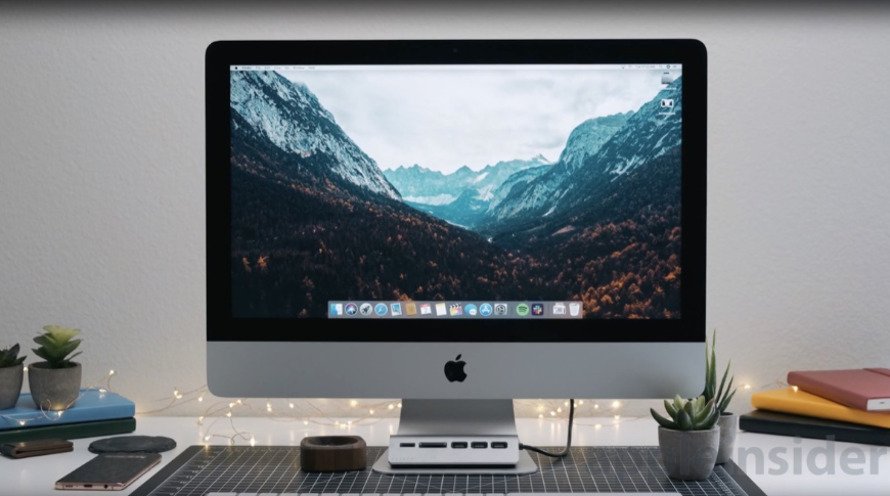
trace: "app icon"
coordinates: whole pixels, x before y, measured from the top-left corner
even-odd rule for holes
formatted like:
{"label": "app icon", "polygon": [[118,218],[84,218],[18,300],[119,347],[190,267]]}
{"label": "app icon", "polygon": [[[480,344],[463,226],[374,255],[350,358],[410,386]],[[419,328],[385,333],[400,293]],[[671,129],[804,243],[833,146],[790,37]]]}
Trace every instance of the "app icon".
{"label": "app icon", "polygon": [[529,313],[529,305],[525,303],[521,303],[517,304],[516,309],[517,315],[522,316],[527,316]]}
{"label": "app icon", "polygon": [[351,316],[355,315],[358,311],[358,306],[353,303],[348,303],[345,307],[345,311],[346,315]]}
{"label": "app icon", "polygon": [[441,316],[446,315],[447,311],[445,303],[436,303],[435,307],[436,313],[437,316]]}
{"label": "app icon", "polygon": [[402,312],[401,303],[391,303],[390,308],[392,316],[401,316]]}
{"label": "app icon", "polygon": [[331,316],[339,316],[343,315],[343,304],[341,303],[330,303],[330,308],[329,312]]}
{"label": "app icon", "polygon": [[491,304],[487,303],[484,303],[479,305],[479,314],[484,317],[487,317],[491,315],[493,311],[493,308]]}
{"label": "app icon", "polygon": [[554,303],[552,307],[552,314],[555,316],[562,316],[566,315],[566,305],[561,302],[557,302],[559,303]]}
{"label": "app icon", "polygon": [[413,316],[417,314],[417,305],[413,302],[406,302],[405,305],[405,314],[408,316]]}
{"label": "app icon", "polygon": [[581,303],[579,302],[570,302],[569,305],[569,310],[570,316],[575,317],[579,316],[581,311]]}
{"label": "app icon", "polygon": [[535,303],[531,305],[531,314],[535,316],[542,316],[544,313],[544,304],[540,303]]}
{"label": "app icon", "polygon": [[432,311],[432,309],[431,305],[427,303],[424,303],[420,305],[420,315],[431,315]]}
{"label": "app icon", "polygon": [[475,304],[469,303],[471,304],[467,304],[464,306],[464,310],[468,316],[476,316],[478,312],[477,310],[477,306]]}
{"label": "app icon", "polygon": [[362,303],[359,307],[359,311],[361,315],[370,315],[373,309],[372,305],[370,303],[364,302],[366,303]]}
{"label": "app icon", "polygon": [[449,307],[449,312],[451,316],[459,316],[463,315],[463,308],[461,304],[459,303],[452,303]]}
{"label": "app icon", "polygon": [[376,315],[380,316],[384,316],[386,315],[388,311],[387,304],[383,303],[377,303],[374,308]]}
{"label": "app icon", "polygon": [[668,110],[669,110],[673,109],[674,105],[674,100],[672,99],[662,99],[661,98],[660,103],[661,108]]}
{"label": "app icon", "polygon": [[494,306],[494,314],[499,316],[503,316],[508,314],[508,305],[503,303],[496,303]]}

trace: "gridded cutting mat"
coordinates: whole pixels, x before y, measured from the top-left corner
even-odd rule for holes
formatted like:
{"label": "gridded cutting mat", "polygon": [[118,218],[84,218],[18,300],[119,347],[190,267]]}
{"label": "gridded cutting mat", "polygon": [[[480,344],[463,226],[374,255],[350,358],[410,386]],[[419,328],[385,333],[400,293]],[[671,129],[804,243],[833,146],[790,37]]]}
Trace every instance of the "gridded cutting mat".
{"label": "gridded cutting mat", "polygon": [[[568,458],[553,459],[531,453],[540,469],[537,473],[524,475],[383,475],[370,470],[322,474],[300,472],[299,447],[191,446],[135,491],[133,496],[197,496],[210,492],[289,493],[372,493],[376,494],[437,493],[485,493],[660,492],[676,492],[683,495],[706,496],[766,496],[733,462],[717,467],[707,481],[682,482],[669,479],[662,469],[658,447],[575,447]],[[371,447],[368,454],[369,463],[381,455],[386,448]]]}

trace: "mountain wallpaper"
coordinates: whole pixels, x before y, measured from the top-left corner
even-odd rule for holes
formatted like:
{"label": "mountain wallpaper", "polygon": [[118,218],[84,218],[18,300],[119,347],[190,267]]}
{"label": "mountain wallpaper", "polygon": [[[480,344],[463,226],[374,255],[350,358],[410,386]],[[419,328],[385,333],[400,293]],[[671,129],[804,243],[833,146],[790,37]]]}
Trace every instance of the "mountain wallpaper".
{"label": "mountain wallpaper", "polygon": [[[582,300],[585,318],[629,318],[667,319],[680,317],[680,201],[681,77],[659,86],[639,108],[581,120],[563,139],[559,155],[510,156],[505,149],[503,159],[483,166],[436,170],[417,162],[384,168],[346,132],[309,86],[273,71],[235,71],[231,72],[232,275],[233,313],[239,317],[325,317],[328,300]],[[458,146],[444,141],[442,147]]]}

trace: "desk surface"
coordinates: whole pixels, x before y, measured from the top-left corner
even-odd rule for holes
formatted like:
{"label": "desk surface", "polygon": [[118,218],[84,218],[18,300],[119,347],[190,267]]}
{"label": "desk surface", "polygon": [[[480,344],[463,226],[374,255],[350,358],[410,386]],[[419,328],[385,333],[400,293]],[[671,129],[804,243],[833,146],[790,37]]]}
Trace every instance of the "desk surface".
{"label": "desk surface", "polygon": [[[890,451],[886,448],[764,435],[740,432],[734,459],[769,496],[799,495],[814,496],[847,494],[852,496],[887,495],[890,487]],[[86,450],[92,439],[74,440],[74,452],[19,460],[0,458],[0,495],[40,495],[53,494],[53,482],[94,456]],[[395,432],[398,423],[397,419],[383,419],[371,425],[353,426],[346,429],[274,418],[237,418],[234,425],[241,431],[251,432],[257,445],[297,445],[304,436],[349,433],[363,436],[370,445],[386,445],[390,433]],[[636,418],[578,418],[573,442],[577,445],[595,445],[612,446],[657,444],[657,425],[649,418]],[[190,445],[203,443],[211,418],[199,427],[193,417],[139,417],[136,434],[169,436],[175,438],[178,448],[163,455],[162,466]],[[561,445],[564,441],[564,422],[534,419],[519,419],[518,426],[522,442],[535,445]],[[157,471],[157,467],[126,491],[116,493],[100,492],[79,492],[71,494],[86,495],[127,494]],[[231,434],[227,419],[221,419],[211,429],[212,434]],[[224,444],[223,439],[215,438],[211,444]]]}

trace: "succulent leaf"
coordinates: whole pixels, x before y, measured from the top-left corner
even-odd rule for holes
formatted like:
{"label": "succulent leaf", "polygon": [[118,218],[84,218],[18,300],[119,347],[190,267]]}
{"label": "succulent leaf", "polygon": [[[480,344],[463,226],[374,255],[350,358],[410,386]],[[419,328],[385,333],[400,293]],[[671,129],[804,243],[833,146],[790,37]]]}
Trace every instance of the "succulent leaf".
{"label": "succulent leaf", "polygon": [[715,397],[719,398],[723,395],[725,386],[726,386],[726,382],[730,369],[731,365],[731,361],[727,363],[727,366],[722,377],[720,385],[715,396]]}
{"label": "succulent leaf", "polygon": [[43,327],[45,334],[55,341],[60,343],[70,341],[75,336],[80,333],[79,329],[65,327],[57,325],[48,325]]}
{"label": "succulent leaf", "polygon": [[19,344],[16,344],[9,348],[0,350],[0,368],[15,366],[22,364],[25,360],[25,356],[17,357],[20,350]]}
{"label": "succulent leaf", "polygon": [[43,327],[44,333],[35,337],[33,341],[40,346],[32,350],[36,355],[46,361],[50,368],[61,368],[70,367],[72,359],[80,354],[80,352],[74,353],[80,344],[82,340],[73,338],[80,333],[79,329],[70,328],[54,325],[48,325]]}
{"label": "succulent leaf", "polygon": [[664,417],[655,411],[654,409],[650,408],[650,412],[653,417],[656,421],[658,423],[663,427],[670,429],[677,429],[675,422]]}
{"label": "succulent leaf", "polygon": [[[699,425],[703,424],[713,411],[713,399],[707,403],[707,408],[699,402],[698,407],[694,410],[693,423],[695,425]],[[705,397],[701,396],[699,398],[703,399]]]}
{"label": "succulent leaf", "polygon": [[674,402],[674,407],[678,412],[682,409],[684,404],[686,400],[685,400],[678,395],[675,395],[673,402]]}
{"label": "succulent leaf", "polygon": [[690,416],[685,409],[680,411],[678,417],[676,421],[678,428],[678,430],[687,431],[693,430],[692,420]]}
{"label": "succulent leaf", "polygon": [[685,431],[696,430],[706,430],[712,428],[719,418],[720,413],[716,407],[715,399],[707,400],[703,395],[696,398],[687,400],[676,396],[672,402],[665,399],[664,405],[670,419],[664,417],[651,408],[650,411],[654,419],[662,426],[666,428]]}
{"label": "succulent leaf", "polygon": [[707,346],[705,352],[706,364],[705,388],[702,394],[707,399],[713,398],[716,393],[716,352],[715,348],[716,334],[716,329],[712,335],[710,351]]}
{"label": "succulent leaf", "polygon": [[718,388],[716,370],[716,329],[712,334],[710,346],[706,346],[706,368],[705,373],[706,383],[702,395],[707,400],[715,399],[715,408],[720,415],[728,408],[735,391],[732,387],[734,377],[730,375],[731,365],[731,361],[727,363]]}
{"label": "succulent leaf", "polygon": [[732,399],[736,393],[736,390],[733,390],[731,393],[724,398],[723,399],[721,403],[717,408],[718,412],[722,414],[726,410]]}

